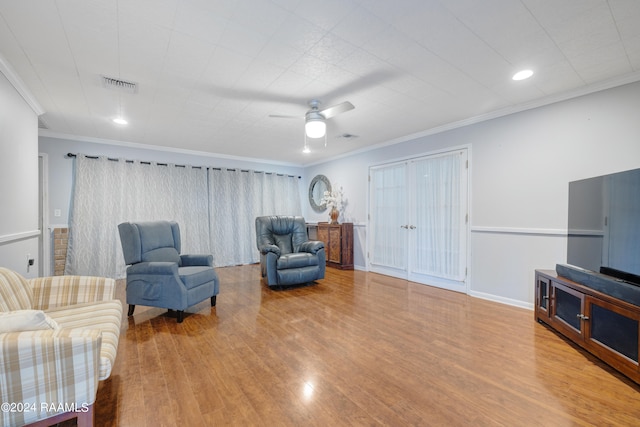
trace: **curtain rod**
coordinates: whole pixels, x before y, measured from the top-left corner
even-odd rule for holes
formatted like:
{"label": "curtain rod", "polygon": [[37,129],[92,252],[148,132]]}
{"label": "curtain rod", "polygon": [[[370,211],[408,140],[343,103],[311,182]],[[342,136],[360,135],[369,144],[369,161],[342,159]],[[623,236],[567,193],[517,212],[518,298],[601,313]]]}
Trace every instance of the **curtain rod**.
{"label": "curtain rod", "polygon": [[[215,170],[219,170],[236,171],[236,168],[207,167],[197,166],[192,166],[192,168],[199,169],[203,169],[203,168]],[[295,178],[294,175],[281,174],[272,172],[258,171],[252,171],[255,173],[264,173],[270,175],[285,176]],[[72,153],[67,153],[67,158],[76,158],[78,154]],[[101,156],[93,156],[85,155],[86,158],[93,159],[99,159]],[[151,165],[153,163],[149,161],[140,161],[141,164]],[[119,158],[113,158],[107,157],[108,160],[113,161],[119,161]],[[168,166],[168,163],[156,163],[157,165],[164,166]],[[240,169],[241,172],[251,172],[251,170],[245,169]],[[123,160],[128,163],[134,163],[134,160]],[[177,167],[186,167],[186,165],[174,165]],[[297,176],[298,180],[302,178],[301,176]]]}

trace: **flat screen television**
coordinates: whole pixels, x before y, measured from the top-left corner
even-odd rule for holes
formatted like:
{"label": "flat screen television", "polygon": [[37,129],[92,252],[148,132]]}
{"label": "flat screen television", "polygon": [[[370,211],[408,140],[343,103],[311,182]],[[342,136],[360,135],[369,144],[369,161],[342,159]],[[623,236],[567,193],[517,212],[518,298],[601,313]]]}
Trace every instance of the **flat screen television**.
{"label": "flat screen television", "polygon": [[627,171],[570,182],[569,186],[567,263],[588,270],[601,273],[640,286],[640,169]]}

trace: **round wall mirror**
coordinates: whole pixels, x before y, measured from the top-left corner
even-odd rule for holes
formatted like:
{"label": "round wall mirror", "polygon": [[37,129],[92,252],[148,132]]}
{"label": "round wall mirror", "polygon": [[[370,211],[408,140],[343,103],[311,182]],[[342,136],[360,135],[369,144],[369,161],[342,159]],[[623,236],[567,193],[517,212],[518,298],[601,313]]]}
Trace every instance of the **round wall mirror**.
{"label": "round wall mirror", "polygon": [[326,210],[326,204],[322,203],[321,201],[324,196],[325,191],[331,191],[331,185],[327,177],[323,175],[316,175],[312,180],[309,187],[309,200],[310,204],[314,211],[318,212],[322,212]]}

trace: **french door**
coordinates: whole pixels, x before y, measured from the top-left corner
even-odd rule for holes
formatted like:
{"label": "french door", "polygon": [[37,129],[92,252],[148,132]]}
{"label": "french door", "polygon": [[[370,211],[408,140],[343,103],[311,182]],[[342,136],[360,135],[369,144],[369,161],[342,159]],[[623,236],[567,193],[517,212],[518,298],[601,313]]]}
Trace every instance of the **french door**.
{"label": "french door", "polygon": [[468,159],[467,148],[370,168],[370,190],[368,260],[371,271],[458,291],[466,292],[468,221]]}

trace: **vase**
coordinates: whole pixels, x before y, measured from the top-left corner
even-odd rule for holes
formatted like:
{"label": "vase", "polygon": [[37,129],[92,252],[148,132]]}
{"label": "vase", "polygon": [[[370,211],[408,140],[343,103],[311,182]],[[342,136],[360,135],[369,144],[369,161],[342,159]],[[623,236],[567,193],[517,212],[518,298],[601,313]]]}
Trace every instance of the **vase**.
{"label": "vase", "polygon": [[339,211],[334,207],[333,207],[330,212],[330,220],[331,218],[330,224],[338,224]]}

